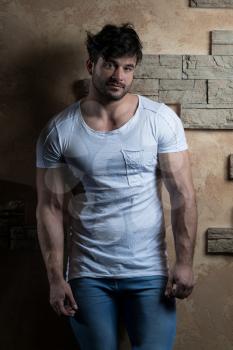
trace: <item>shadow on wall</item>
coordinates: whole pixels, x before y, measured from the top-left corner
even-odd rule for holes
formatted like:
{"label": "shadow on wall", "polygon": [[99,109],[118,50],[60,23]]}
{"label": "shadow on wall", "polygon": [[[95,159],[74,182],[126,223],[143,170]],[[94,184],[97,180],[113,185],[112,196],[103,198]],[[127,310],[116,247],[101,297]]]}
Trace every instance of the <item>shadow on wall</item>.
{"label": "shadow on wall", "polygon": [[0,97],[1,108],[0,117],[0,154],[3,166],[0,177],[0,204],[13,200],[21,199],[25,200],[27,210],[27,223],[31,224],[35,222],[35,204],[36,200],[35,185],[35,179],[36,143],[38,135],[48,120],[71,103],[75,101],[78,96],[83,95],[80,91],[80,86],[78,93],[74,88],[83,58],[80,58],[78,50],[75,51],[68,47],[57,47],[53,49],[42,49],[32,53],[28,47],[23,56],[15,57],[0,69],[0,84],[1,88]]}
{"label": "shadow on wall", "polygon": [[[22,201],[25,205],[25,224],[35,224],[36,195],[35,186],[35,148],[38,135],[41,129],[50,118],[75,100],[72,90],[77,77],[79,61],[78,53],[67,47],[56,48],[52,49],[42,49],[37,52],[31,52],[29,47],[24,56],[16,57],[2,66],[0,74],[1,78],[1,86],[0,101],[1,105],[0,120],[0,150],[1,160],[4,165],[1,172],[0,187],[0,206],[13,201]],[[0,325],[2,335],[0,343],[0,348],[12,350],[17,349],[31,350],[42,349],[76,349],[72,335],[65,319],[58,318],[49,305],[48,286],[44,265],[39,251],[19,250],[12,251],[2,250],[0,256],[0,272],[2,280],[0,303],[1,310]]]}
{"label": "shadow on wall", "polygon": [[39,252],[19,251],[1,252],[0,259],[0,269],[1,279],[4,283],[1,284],[1,296],[0,300],[1,314],[0,318],[1,336],[0,346],[2,349],[15,350],[42,350],[40,349],[49,350],[53,349],[60,350],[78,350],[75,341],[68,324],[68,319],[65,317],[58,317],[49,305],[49,295],[46,274],[42,258]]}
{"label": "shadow on wall", "polygon": [[[12,105],[12,99],[17,107],[17,116],[23,124],[24,120],[30,121],[30,125],[38,132],[46,122],[50,118],[75,100],[72,94],[73,84],[78,78],[78,73],[82,69],[83,59],[77,50],[75,51],[68,47],[56,48],[52,49],[42,49],[35,52],[29,52],[19,58],[16,58],[4,67],[4,72],[1,73],[2,77],[2,91],[1,96],[4,100],[4,104],[7,109],[6,118],[9,112],[14,109]],[[25,110],[25,103],[27,106],[27,115],[24,114]]]}
{"label": "shadow on wall", "polygon": [[4,181],[0,180],[0,204],[3,208],[8,206],[9,208],[10,203],[17,201],[22,203],[22,204],[24,208],[24,223],[27,225],[31,225],[35,224],[36,197],[36,194],[34,189],[30,186],[18,183],[8,181]]}
{"label": "shadow on wall", "polygon": [[[5,164],[0,176],[1,180],[30,184],[35,188],[35,153],[36,141],[39,133],[49,119],[76,100],[73,87],[75,82],[79,79],[78,75],[82,71],[83,59],[78,49],[75,50],[68,47],[56,47],[53,49],[43,49],[32,52],[28,48],[23,56],[15,57],[2,66],[0,73],[1,79],[1,86],[0,101],[1,105],[0,120],[1,131],[0,138],[0,152]],[[9,187],[9,196],[11,197],[11,188]]]}

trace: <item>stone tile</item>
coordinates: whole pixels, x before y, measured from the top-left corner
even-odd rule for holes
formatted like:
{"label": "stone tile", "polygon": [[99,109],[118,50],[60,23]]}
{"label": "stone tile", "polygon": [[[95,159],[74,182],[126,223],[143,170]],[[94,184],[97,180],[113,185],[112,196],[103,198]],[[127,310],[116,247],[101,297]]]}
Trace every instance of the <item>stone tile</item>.
{"label": "stone tile", "polygon": [[25,226],[19,226],[11,227],[10,232],[10,249],[12,250],[25,249],[34,250],[39,248],[37,237],[37,233],[36,228],[35,226],[29,226],[23,225]]}
{"label": "stone tile", "polygon": [[38,250],[39,248],[37,241],[32,239],[13,239],[11,240],[10,241],[10,250]]}
{"label": "stone tile", "polygon": [[182,79],[182,55],[144,55],[143,59],[140,65],[138,65],[136,69],[134,74],[135,78],[144,78],[167,79]]}
{"label": "stone tile", "polygon": [[216,104],[221,103],[232,103],[233,105],[233,80],[231,79],[227,80],[223,80],[219,79],[221,80],[208,80],[208,102],[213,104],[216,103]]}
{"label": "stone tile", "polygon": [[209,8],[233,8],[233,0],[190,0],[190,6],[192,7]]}
{"label": "stone tile", "polygon": [[211,51],[212,55],[233,55],[233,31],[223,30],[215,30],[211,32],[212,37],[211,46]]}
{"label": "stone tile", "polygon": [[181,117],[183,124],[185,128],[196,129],[233,129],[233,109],[213,109],[191,108],[184,108],[182,105],[181,110]]}
{"label": "stone tile", "polygon": [[214,44],[229,45],[233,45],[233,31],[231,30],[214,30],[211,32],[212,42]]}
{"label": "stone tile", "polygon": [[207,252],[210,253],[216,253],[214,254],[220,253],[218,254],[225,253],[233,253],[233,229],[231,228],[208,228],[207,233]]}
{"label": "stone tile", "polygon": [[213,44],[211,47],[211,51],[212,55],[233,55],[233,45],[217,45]]}
{"label": "stone tile", "polygon": [[229,56],[221,56],[215,55],[217,56],[207,55],[183,55],[183,79],[231,79],[233,75],[233,56],[229,55]]}
{"label": "stone tile", "polygon": [[166,79],[161,79],[159,82],[159,90],[174,90],[178,91],[193,90],[195,87],[195,80],[184,80],[176,79],[172,80]]}
{"label": "stone tile", "polygon": [[181,106],[185,109],[194,109],[192,108],[199,109],[233,109],[233,103],[208,103],[200,104],[186,103]]}
{"label": "stone tile", "polygon": [[182,65],[182,55],[159,55],[159,62],[160,66],[167,67],[165,66],[172,67],[176,68],[174,67],[180,68]]}
{"label": "stone tile", "polygon": [[229,179],[232,180],[233,180],[233,155],[232,153],[229,157]]}
{"label": "stone tile", "polygon": [[158,95],[146,95],[145,97],[149,98],[154,101],[158,102]]}
{"label": "stone tile", "polygon": [[175,81],[169,80],[160,80],[159,93],[159,101],[166,103],[194,103],[192,104],[199,103],[197,104],[203,103],[203,104],[207,102],[207,85],[205,80],[173,80]]}
{"label": "stone tile", "polygon": [[11,239],[32,239],[36,237],[37,235],[37,231],[35,226],[32,226],[24,225],[22,226],[15,226],[10,228],[10,235]]}
{"label": "stone tile", "polygon": [[144,54],[143,57],[142,62],[137,66],[146,65],[155,66],[160,65],[160,59],[159,55],[148,54]]}
{"label": "stone tile", "polygon": [[159,83],[158,79],[134,79],[131,89],[132,92],[135,93],[145,95],[143,96],[149,95],[158,96],[158,89]]}

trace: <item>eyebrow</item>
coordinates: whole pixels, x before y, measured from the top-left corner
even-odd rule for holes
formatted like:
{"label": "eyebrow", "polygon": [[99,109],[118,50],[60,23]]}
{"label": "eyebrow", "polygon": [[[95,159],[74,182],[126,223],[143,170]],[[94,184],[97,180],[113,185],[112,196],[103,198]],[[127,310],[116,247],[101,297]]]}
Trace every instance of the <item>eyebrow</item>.
{"label": "eyebrow", "polygon": [[[118,65],[118,62],[113,59],[112,60],[111,58],[103,61],[107,62],[111,62],[115,64],[116,65]],[[123,66],[128,67],[134,68],[137,66],[133,64],[126,64]]]}
{"label": "eyebrow", "polygon": [[131,67],[134,68],[136,66],[133,64],[126,64],[127,67]]}

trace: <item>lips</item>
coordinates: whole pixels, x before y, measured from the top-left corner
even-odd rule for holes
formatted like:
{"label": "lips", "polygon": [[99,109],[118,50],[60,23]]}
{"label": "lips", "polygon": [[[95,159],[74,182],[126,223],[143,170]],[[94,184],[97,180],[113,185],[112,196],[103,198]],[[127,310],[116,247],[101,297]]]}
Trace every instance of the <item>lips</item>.
{"label": "lips", "polygon": [[118,84],[110,83],[106,85],[111,86],[122,88],[123,88],[123,86]]}

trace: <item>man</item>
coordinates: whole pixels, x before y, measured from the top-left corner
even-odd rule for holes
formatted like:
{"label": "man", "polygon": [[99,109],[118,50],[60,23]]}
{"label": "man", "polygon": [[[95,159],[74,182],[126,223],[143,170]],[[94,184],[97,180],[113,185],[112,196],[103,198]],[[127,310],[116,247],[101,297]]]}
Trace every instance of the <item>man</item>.
{"label": "man", "polygon": [[[121,26],[107,25],[95,35],[88,33],[87,48],[89,55],[86,66],[91,78],[88,95],[51,119],[39,137],[37,145],[37,177],[38,199],[37,213],[39,241],[47,270],[50,287],[50,302],[57,314],[69,316],[70,323],[81,350],[114,350],[118,348],[117,328],[119,311],[122,312],[132,349],[151,350],[171,350],[173,345],[176,327],[176,313],[175,298],[187,298],[193,289],[194,281],[192,268],[196,230],[196,206],[186,141],[181,121],[168,106],[129,92],[137,63],[142,59],[142,46],[137,34],[130,23]],[[172,227],[174,235],[176,261],[172,269],[168,269],[165,240],[165,227],[160,192],[160,182],[162,178],[170,195]],[[64,206],[67,201],[71,228],[69,240],[67,278],[63,278],[64,222]],[[83,184],[84,194],[76,193],[74,187],[79,181]]]}

